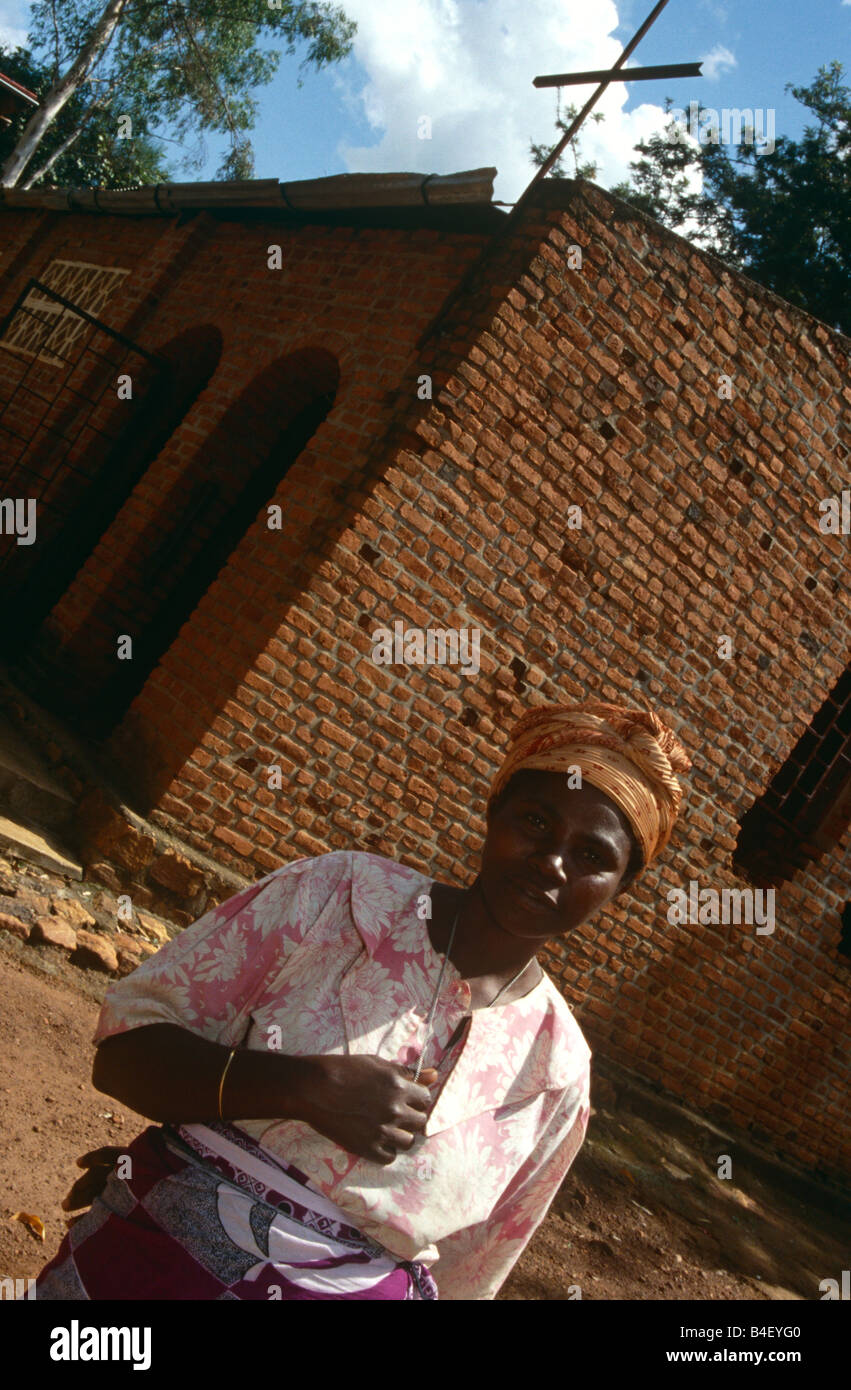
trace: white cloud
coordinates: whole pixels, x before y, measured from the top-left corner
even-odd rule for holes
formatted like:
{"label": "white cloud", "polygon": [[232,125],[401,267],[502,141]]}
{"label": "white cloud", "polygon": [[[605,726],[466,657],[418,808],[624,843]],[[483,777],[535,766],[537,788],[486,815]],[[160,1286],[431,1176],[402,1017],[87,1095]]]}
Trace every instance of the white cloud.
{"label": "white cloud", "polygon": [[717,80],[723,70],[737,66],[737,60],[731,51],[722,45],[718,44],[707,54],[703,56],[700,60],[704,66],[704,76],[711,80]]}
{"label": "white cloud", "polygon": [[0,23],[0,44],[6,49],[14,49],[18,47],[26,47],[27,37],[27,30],[24,28],[18,28]]}
{"label": "white cloud", "polygon": [[29,5],[24,3],[20,0],[0,0],[0,44],[7,48],[25,47],[27,41],[29,10]]}
{"label": "white cloud", "polygon": [[[556,90],[533,88],[531,79],[540,74],[611,66],[623,47],[612,35],[620,20],[613,0],[431,0],[346,0],[345,11],[359,26],[352,53],[366,74],[365,84],[353,70],[338,69],[333,75],[352,111],[367,119],[377,135],[374,145],[341,144],[338,151],[351,172],[417,171],[443,173],[489,165],[499,168],[494,197],[513,202],[536,173],[528,152],[530,140],[552,147],[556,141]],[[604,185],[626,178],[636,143],[666,124],[662,106],[646,103],[626,114],[627,88],[617,83],[606,92],[597,108],[607,117],[603,123],[586,122],[582,138],[582,157],[599,162],[598,182]],[[583,105],[593,88],[563,88],[562,101]],[[417,139],[418,121],[426,115],[432,121],[432,139]],[[671,95],[676,99],[679,84],[672,83]],[[632,61],[641,63],[640,50]]]}

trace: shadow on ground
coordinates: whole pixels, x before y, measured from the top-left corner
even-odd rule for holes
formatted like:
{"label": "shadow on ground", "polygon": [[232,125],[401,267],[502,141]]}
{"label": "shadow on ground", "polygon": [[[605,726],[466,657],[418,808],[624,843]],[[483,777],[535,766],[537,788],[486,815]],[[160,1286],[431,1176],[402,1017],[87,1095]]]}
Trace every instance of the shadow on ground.
{"label": "shadow on ground", "polygon": [[[803,1177],[739,1147],[712,1124],[651,1097],[632,1094],[616,1109],[593,1110],[586,1142],[545,1221],[499,1295],[501,1299],[565,1300],[578,1297],[596,1299],[821,1299],[820,1282],[827,1278],[840,1279],[851,1240],[851,1214],[848,1203]],[[731,1155],[731,1178],[716,1177],[720,1154]]]}

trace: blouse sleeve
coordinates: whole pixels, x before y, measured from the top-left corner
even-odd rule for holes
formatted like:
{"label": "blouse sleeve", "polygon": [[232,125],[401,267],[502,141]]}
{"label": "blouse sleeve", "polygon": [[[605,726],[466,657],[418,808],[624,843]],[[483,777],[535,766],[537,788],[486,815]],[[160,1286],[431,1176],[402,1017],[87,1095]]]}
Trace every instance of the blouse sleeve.
{"label": "blouse sleeve", "polygon": [[95,1045],[112,1036],[147,1024],[174,1023],[214,1042],[235,1046],[246,1033],[254,1000],[300,944],[335,893],[348,894],[351,876],[351,855],[336,853],[298,861],[277,870],[208,912],[107,991],[93,1038]]}
{"label": "blouse sleeve", "polygon": [[440,1298],[447,1300],[493,1300],[546,1214],[585,1138],[590,1112],[590,1067],[579,1086],[560,1094],[553,1117],[545,1128],[535,1149],[519,1170],[486,1221],[459,1230],[438,1243],[439,1258],[429,1269],[437,1282]]}

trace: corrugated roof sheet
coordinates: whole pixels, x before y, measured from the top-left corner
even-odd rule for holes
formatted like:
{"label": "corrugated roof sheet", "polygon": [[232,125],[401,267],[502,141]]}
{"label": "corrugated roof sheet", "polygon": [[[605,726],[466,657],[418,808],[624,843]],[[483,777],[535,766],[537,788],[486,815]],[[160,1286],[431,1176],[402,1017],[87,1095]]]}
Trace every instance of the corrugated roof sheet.
{"label": "corrugated roof sheet", "polygon": [[80,210],[119,214],[171,216],[184,210],[266,208],[279,210],[332,212],[347,209],[372,209],[440,207],[480,207],[492,205],[495,166],[443,175],[408,172],[373,174],[348,174],[284,183],[271,179],[162,184],[123,190],[87,189],[41,187],[28,190],[14,188],[0,189],[0,205],[12,208],[27,207],[61,210]]}

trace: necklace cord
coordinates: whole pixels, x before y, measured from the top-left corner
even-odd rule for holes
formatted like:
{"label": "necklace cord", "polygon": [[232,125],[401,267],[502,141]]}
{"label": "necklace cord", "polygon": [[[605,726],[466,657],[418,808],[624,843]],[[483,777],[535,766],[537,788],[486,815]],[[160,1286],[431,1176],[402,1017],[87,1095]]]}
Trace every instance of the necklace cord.
{"label": "necklace cord", "polygon": [[431,1035],[431,1028],[446,968],[453,943],[459,915],[457,912],[452,926],[434,994],[426,1023],[426,1032],[422,1050],[418,1061],[413,1080],[417,1081],[421,1072],[425,1053],[425,1049]]}
{"label": "necklace cord", "polygon": [[[433,1020],[452,947],[460,914],[460,909],[453,921],[439,974],[437,983],[427,1018],[425,1035],[422,1048],[413,1077],[414,1082],[418,1081],[422,1069],[426,1048],[430,1040]],[[518,973],[507,984],[503,985],[486,1007],[490,1008],[497,1002],[502,995],[518,981],[528,968],[531,962],[527,961]]]}

